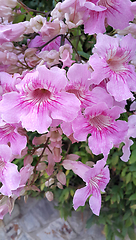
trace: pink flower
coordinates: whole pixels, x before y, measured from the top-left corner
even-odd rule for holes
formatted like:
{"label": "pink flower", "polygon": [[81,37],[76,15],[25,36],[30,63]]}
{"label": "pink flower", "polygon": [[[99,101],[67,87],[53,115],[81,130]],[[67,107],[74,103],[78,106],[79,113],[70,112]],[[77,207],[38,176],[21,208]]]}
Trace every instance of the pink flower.
{"label": "pink flower", "polygon": [[84,23],[85,29],[85,33],[93,34],[102,32],[101,33],[105,32],[105,19],[108,24],[109,25],[116,29],[123,29],[128,26],[129,22],[133,20],[134,16],[130,9],[131,3],[131,1],[127,0],[121,1],[123,0],[94,0],[96,1],[85,0],[82,5],[87,8],[89,15],[89,16]]}
{"label": "pink flower", "polygon": [[17,41],[19,40],[21,35],[23,35],[26,29],[27,23],[28,22],[19,22],[21,23],[14,24],[4,25],[0,25],[0,44],[5,43],[3,42]]}
{"label": "pink flower", "polygon": [[113,108],[109,109],[106,103],[97,103],[99,104],[95,104],[91,107],[87,107],[85,110],[84,116],[81,114],[74,120],[72,125],[74,133],[74,138],[78,140],[79,141],[85,141],[87,137],[88,133],[92,135],[88,138],[88,144],[93,153],[97,155],[98,154],[103,153],[104,156],[108,155],[108,154],[110,150],[114,145],[118,145],[123,141],[125,136],[127,133],[128,126],[126,122],[121,120],[115,121],[115,119],[119,118],[120,114],[122,111],[121,107],[115,106]]}
{"label": "pink flower", "polygon": [[20,178],[20,183],[17,189],[11,192],[16,196],[19,197],[21,194],[22,196],[25,191],[25,186],[28,180],[33,173],[33,171],[34,167],[29,164],[28,164],[20,169],[20,176],[21,180]]}
{"label": "pink flower", "polygon": [[76,0],[66,0],[62,2],[63,3],[58,2],[55,7],[51,13],[51,14],[53,18],[53,19],[57,19],[61,20],[60,19],[62,20],[64,17],[66,12],[67,13],[71,12],[72,7],[73,8],[75,9],[75,13],[78,12],[77,9],[79,10],[79,2],[78,0],[74,1]]}
{"label": "pink flower", "polygon": [[[58,37],[50,43],[44,47],[43,47],[41,51],[45,51],[45,50],[49,51],[55,49],[53,50],[59,51],[60,44],[61,38],[62,37]],[[29,48],[34,48],[38,47],[43,46],[46,42],[43,40],[41,34],[39,37],[39,35],[37,36],[33,39],[32,39],[28,45]]]}
{"label": "pink flower", "polygon": [[0,124],[0,144],[6,144],[4,145],[8,144],[11,148],[13,155],[20,155],[23,148],[24,149],[26,147],[27,141],[26,136],[21,136],[18,131],[19,128],[21,128],[21,124],[10,124],[2,122],[4,123],[2,124]]}
{"label": "pink flower", "polygon": [[97,42],[93,51],[94,55],[90,56],[89,63],[92,67],[94,71],[92,73],[92,83],[97,84],[99,84],[102,80],[106,78],[108,80],[107,83],[107,89],[109,93],[113,96],[114,96],[115,100],[120,102],[121,101],[133,97],[132,93],[129,91],[136,91],[136,75],[134,67],[128,63],[135,57],[136,42],[135,38],[134,40],[131,35],[128,35],[122,38],[122,39],[110,37],[102,34],[98,34],[97,38]]}
{"label": "pink flower", "polygon": [[68,67],[69,67],[76,61],[71,60],[72,58],[72,51],[73,53],[71,46],[68,44],[66,44],[62,46],[59,48],[60,58],[61,56],[60,60],[63,64],[63,68],[67,66]]}
{"label": "pink flower", "polygon": [[91,79],[91,74],[89,70],[88,69],[88,65],[86,64],[80,64],[74,63],[69,69],[67,75],[68,79],[70,80],[67,86],[66,87],[66,91],[70,93],[74,93],[81,102],[81,107],[85,107],[90,106],[99,102],[105,102],[107,103],[109,107],[111,107],[113,103],[112,97],[103,89],[99,87],[95,87],[92,91],[90,91]]}
{"label": "pink flower", "polygon": [[17,189],[20,183],[20,178],[21,180],[20,174],[17,169],[17,166],[14,164],[10,162],[10,160],[12,156],[12,152],[10,148],[6,145],[2,145],[4,144],[0,145],[0,181],[1,181],[3,185],[0,189],[0,191],[2,194],[10,197],[12,195],[12,191]]}
{"label": "pink flower", "polygon": [[93,168],[90,168],[89,166],[82,164],[84,163],[67,160],[64,160],[63,163],[64,168],[68,169],[68,170],[72,169],[74,173],[81,177],[86,184],[86,186],[84,188],[78,189],[75,193],[73,200],[74,207],[75,211],[79,206],[84,206],[85,203],[88,197],[91,195],[89,202],[90,207],[92,210],[94,214],[99,215],[101,206],[101,191],[104,192],[104,190],[110,179],[110,175],[109,171],[108,166],[104,167],[105,163],[105,160],[101,160],[96,163]]}
{"label": "pink flower", "polygon": [[9,197],[5,196],[4,196],[0,194],[0,219],[4,219],[3,218],[9,211],[10,215],[13,209],[14,205],[15,198],[14,200],[12,197],[7,198]]}
{"label": "pink flower", "polygon": [[20,83],[16,86],[19,92],[20,93],[14,92],[7,93],[3,95],[3,99],[0,103],[0,111],[3,111],[2,118],[8,123],[17,123],[21,121],[23,127],[30,131],[38,131],[39,133],[43,133],[48,131],[48,127],[52,124],[52,119],[59,119],[64,121],[69,122],[75,119],[80,109],[80,102],[74,94],[68,93],[64,91],[65,86],[66,88],[67,80],[65,76],[65,71],[55,67],[50,70],[45,67],[46,66],[42,66],[37,68],[37,70],[26,74]]}
{"label": "pink flower", "polygon": [[42,38],[45,42],[47,42],[56,36],[56,35],[61,34],[65,34],[67,30],[67,28],[66,23],[65,25],[63,21],[59,21],[58,19],[54,20],[53,22],[49,22],[45,21],[40,31],[41,32]]}
{"label": "pink flower", "polygon": [[[129,115],[128,122],[128,133],[127,133],[124,141],[123,141],[125,144],[122,149],[123,153],[122,158],[121,156],[121,160],[127,162],[129,159],[131,153],[130,151],[130,147],[133,143],[134,142],[130,139],[129,139],[130,137],[135,138],[136,138],[136,115],[131,115],[130,117]],[[134,107],[134,104],[133,105]]]}
{"label": "pink flower", "polygon": [[18,74],[14,74],[14,76],[9,74],[5,72],[2,72],[1,70],[0,75],[0,95],[1,95],[7,92],[17,91],[16,86],[14,86],[20,82],[19,76],[20,78],[20,75]]}
{"label": "pink flower", "polygon": [[131,5],[130,9],[131,9],[132,12],[135,16],[136,12],[136,2],[132,2]]}

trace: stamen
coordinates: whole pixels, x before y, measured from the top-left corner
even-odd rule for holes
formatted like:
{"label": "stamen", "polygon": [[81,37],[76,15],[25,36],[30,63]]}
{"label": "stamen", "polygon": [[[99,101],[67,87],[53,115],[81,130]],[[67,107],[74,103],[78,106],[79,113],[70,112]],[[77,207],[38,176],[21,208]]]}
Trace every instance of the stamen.
{"label": "stamen", "polygon": [[110,126],[111,122],[111,118],[108,116],[103,115],[100,115],[96,116],[92,118],[90,118],[89,122],[91,126],[92,126],[98,129],[98,130],[102,130],[104,128],[108,128],[106,127]]}

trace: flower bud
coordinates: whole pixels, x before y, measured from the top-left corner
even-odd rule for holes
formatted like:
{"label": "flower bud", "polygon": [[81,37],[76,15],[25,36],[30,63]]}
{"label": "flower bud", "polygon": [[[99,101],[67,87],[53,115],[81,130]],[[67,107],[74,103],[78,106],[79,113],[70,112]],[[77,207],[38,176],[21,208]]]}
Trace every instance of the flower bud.
{"label": "flower bud", "polygon": [[33,158],[32,155],[29,155],[25,157],[24,160],[24,166],[25,166],[32,163],[33,162]]}
{"label": "flower bud", "polygon": [[14,46],[12,42],[4,42],[2,45],[2,47],[4,50],[13,51]]}
{"label": "flower bud", "polygon": [[35,17],[30,19],[30,25],[35,32],[39,32],[43,25],[45,21],[45,18],[40,15],[38,15]]}
{"label": "flower bud", "polygon": [[28,58],[32,56],[36,53],[37,49],[35,48],[28,48],[25,52],[25,57],[29,57]]}
{"label": "flower bud", "polygon": [[38,137],[34,137],[34,138],[32,142],[34,145],[39,145],[46,142],[47,138],[46,134],[41,135],[43,136]]}
{"label": "flower bud", "polygon": [[45,194],[45,195],[48,200],[48,201],[52,201],[54,197],[53,193],[49,191],[48,190]]}
{"label": "flower bud", "polygon": [[54,183],[54,179],[52,178],[49,179],[49,180],[45,182],[45,186],[48,187]]}
{"label": "flower bud", "polygon": [[59,182],[57,182],[57,187],[61,189],[63,189],[63,187],[61,183]]}
{"label": "flower bud", "polygon": [[59,171],[59,173],[57,175],[57,179],[61,184],[65,185],[66,183],[66,176],[63,172]]}

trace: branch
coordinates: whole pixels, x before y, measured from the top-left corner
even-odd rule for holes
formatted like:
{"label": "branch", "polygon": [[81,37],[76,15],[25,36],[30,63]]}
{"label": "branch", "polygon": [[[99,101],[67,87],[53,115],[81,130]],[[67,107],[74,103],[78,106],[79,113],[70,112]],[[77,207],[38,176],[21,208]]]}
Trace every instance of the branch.
{"label": "branch", "polygon": [[72,43],[69,39],[69,37],[68,39],[66,35],[65,37],[69,42],[73,48],[76,53],[78,57],[78,61],[81,62],[81,58],[79,54],[76,49]]}
{"label": "branch", "polygon": [[22,4],[21,0],[18,0],[18,1],[20,4],[27,12],[29,14],[33,17],[29,12],[40,13],[44,15],[46,15],[46,19],[48,16],[51,12],[52,11],[46,12],[45,12],[38,10],[33,9],[28,7],[23,3]]}
{"label": "branch", "polygon": [[34,168],[34,174],[31,184],[31,186],[34,182],[36,173],[36,169],[38,165],[40,162],[40,161],[43,156],[45,150],[48,145],[49,139],[49,137],[48,137],[43,149],[43,150],[40,156],[39,157],[39,158]]}
{"label": "branch", "polygon": [[46,46],[58,37],[62,36],[64,35],[60,34],[56,36],[43,45],[39,47],[36,47],[37,49],[41,51],[43,47],[44,48]]}

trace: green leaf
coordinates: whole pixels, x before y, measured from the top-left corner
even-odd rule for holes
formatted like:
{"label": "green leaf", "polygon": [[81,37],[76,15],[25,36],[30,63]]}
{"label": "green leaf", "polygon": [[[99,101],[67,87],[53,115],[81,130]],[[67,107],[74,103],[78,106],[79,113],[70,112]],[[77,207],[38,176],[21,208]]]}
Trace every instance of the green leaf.
{"label": "green leaf", "polygon": [[18,15],[16,15],[13,22],[15,24],[16,23],[23,22],[25,18],[26,15],[22,14]]}
{"label": "green leaf", "polygon": [[129,159],[129,164],[133,164],[132,163],[136,162],[136,150],[135,148],[132,152],[132,153]]}
{"label": "green leaf", "polygon": [[136,163],[132,164],[129,168],[129,171],[134,172],[136,172]]}
{"label": "green leaf", "polygon": [[119,156],[118,155],[114,155],[112,158],[112,163],[114,167],[118,162],[119,158]]}
{"label": "green leaf", "polygon": [[133,182],[136,187],[136,177],[133,176]]}
{"label": "green leaf", "polygon": [[129,217],[126,221],[125,225],[126,227],[130,227],[132,224],[132,222],[130,218]]}
{"label": "green leaf", "polygon": [[72,188],[70,191],[70,195],[73,197],[75,192],[74,191]]}
{"label": "green leaf", "polygon": [[133,175],[136,179],[136,172],[133,172]]}
{"label": "green leaf", "polygon": [[129,210],[124,214],[123,219],[124,220],[125,220],[129,218],[131,214],[131,211]]}
{"label": "green leaf", "polygon": [[94,223],[95,215],[94,214],[87,220],[86,224],[86,228],[90,228]]}
{"label": "green leaf", "polygon": [[41,184],[40,187],[41,191],[43,191],[45,186],[45,182]]}
{"label": "green leaf", "polygon": [[136,193],[135,193],[133,194],[129,197],[130,202],[132,200],[136,200]]}
{"label": "green leaf", "polygon": [[88,60],[90,56],[90,55],[82,51],[78,51],[78,54]]}
{"label": "green leaf", "polygon": [[134,229],[132,228],[128,228],[128,235],[131,240],[135,240],[136,239],[136,235]]}
{"label": "green leaf", "polygon": [[136,216],[133,216],[133,221],[136,226]]}
{"label": "green leaf", "polygon": [[120,197],[118,193],[117,195],[117,201],[118,205],[120,201]]}
{"label": "green leaf", "polygon": [[69,184],[70,179],[67,179],[66,181],[66,185],[68,188]]}
{"label": "green leaf", "polygon": [[122,178],[123,177],[125,176],[128,169],[127,165],[123,170],[121,174]]}
{"label": "green leaf", "polygon": [[[26,21],[30,21],[31,18],[32,18],[31,15],[33,15],[33,12],[29,12],[30,14],[28,14],[26,15]],[[32,14],[30,15],[30,14]]]}
{"label": "green leaf", "polygon": [[130,182],[131,180],[131,172],[129,172],[126,176],[126,184]]}
{"label": "green leaf", "polygon": [[131,204],[130,208],[135,209],[136,209],[136,204],[132,205]]}
{"label": "green leaf", "polygon": [[106,195],[105,201],[108,201],[111,197],[109,194],[107,197]]}
{"label": "green leaf", "polygon": [[119,229],[114,228],[114,231],[115,235],[122,239],[124,239],[124,236],[117,230]]}

